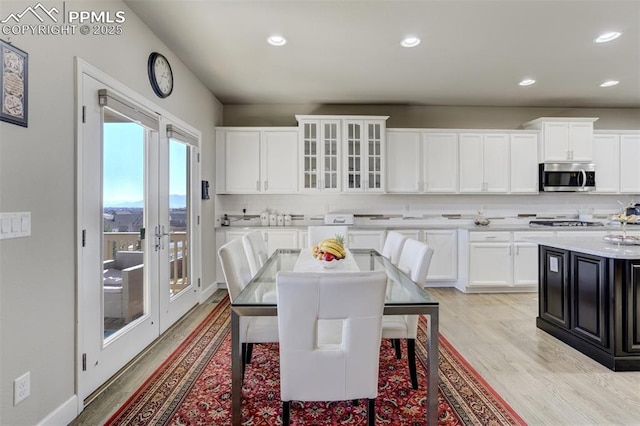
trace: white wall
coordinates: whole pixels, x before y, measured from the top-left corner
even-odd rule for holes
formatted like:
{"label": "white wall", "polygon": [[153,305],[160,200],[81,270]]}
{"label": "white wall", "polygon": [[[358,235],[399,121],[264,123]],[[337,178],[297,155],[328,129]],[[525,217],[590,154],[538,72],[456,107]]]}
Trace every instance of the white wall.
{"label": "white wall", "polygon": [[[214,126],[222,121],[222,106],[166,46],[121,1],[65,1],[66,10],[125,11],[122,35],[13,35],[9,41],[29,54],[29,128],[24,128],[2,122],[0,126],[0,212],[31,211],[31,237],[0,241],[0,425],[32,425],[40,422],[75,395],[75,308],[76,304],[75,259],[75,154],[74,57],[78,56],[191,125],[202,131],[202,178],[214,182]],[[146,70],[148,54],[157,50],[167,56],[173,68],[175,87],[172,96],[163,100],[155,96],[149,84]],[[209,200],[202,205],[203,259],[214,253],[214,200]],[[31,397],[13,407],[13,380],[27,371],[31,371]],[[12,12],[19,13],[34,2],[2,0],[2,18]],[[214,264],[204,261],[202,283],[215,282]],[[62,2],[42,1],[46,7],[61,7]]]}

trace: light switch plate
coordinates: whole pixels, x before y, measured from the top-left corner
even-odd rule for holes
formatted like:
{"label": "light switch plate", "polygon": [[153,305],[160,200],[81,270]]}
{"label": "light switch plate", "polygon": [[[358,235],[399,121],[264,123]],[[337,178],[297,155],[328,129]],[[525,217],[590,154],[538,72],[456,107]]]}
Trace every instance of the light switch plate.
{"label": "light switch plate", "polygon": [[31,212],[9,212],[5,213],[0,213],[0,239],[5,239],[25,237],[30,236],[31,216]]}

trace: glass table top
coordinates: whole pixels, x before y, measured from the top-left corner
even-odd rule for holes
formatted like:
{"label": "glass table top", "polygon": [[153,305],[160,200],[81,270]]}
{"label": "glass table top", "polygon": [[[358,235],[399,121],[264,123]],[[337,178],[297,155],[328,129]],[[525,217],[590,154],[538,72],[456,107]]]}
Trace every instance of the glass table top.
{"label": "glass table top", "polygon": [[337,272],[385,270],[388,276],[385,306],[405,306],[410,305],[437,306],[438,302],[434,299],[421,287],[414,282],[403,272],[391,263],[388,259],[372,249],[352,249],[348,251],[347,258],[341,261],[346,263],[334,269],[323,269],[319,262],[312,258],[309,249],[277,249],[261,269],[233,301],[232,306],[257,306],[272,307],[276,306],[276,274],[280,271],[294,271],[307,270],[311,272],[324,272],[328,273]]}

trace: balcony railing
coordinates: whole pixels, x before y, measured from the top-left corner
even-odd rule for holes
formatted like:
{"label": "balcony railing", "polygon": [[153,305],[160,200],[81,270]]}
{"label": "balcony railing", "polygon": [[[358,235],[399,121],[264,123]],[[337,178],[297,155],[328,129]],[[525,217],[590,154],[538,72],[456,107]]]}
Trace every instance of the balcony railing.
{"label": "balcony railing", "polygon": [[[174,295],[178,293],[189,285],[188,275],[189,267],[189,258],[187,232],[172,232],[170,236],[169,251],[170,271],[171,294]],[[103,232],[103,260],[115,259],[115,251],[129,251],[144,250],[144,244],[141,243],[139,232]]]}

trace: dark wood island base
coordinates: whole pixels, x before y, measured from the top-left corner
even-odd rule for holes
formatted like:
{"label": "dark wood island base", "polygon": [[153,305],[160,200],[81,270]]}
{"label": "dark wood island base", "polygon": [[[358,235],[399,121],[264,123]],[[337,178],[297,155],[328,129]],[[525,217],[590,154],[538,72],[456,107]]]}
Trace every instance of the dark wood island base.
{"label": "dark wood island base", "polygon": [[536,326],[614,371],[640,371],[640,258],[616,258],[587,253],[569,249],[543,245],[540,241],[539,252],[539,315],[536,320]]}

